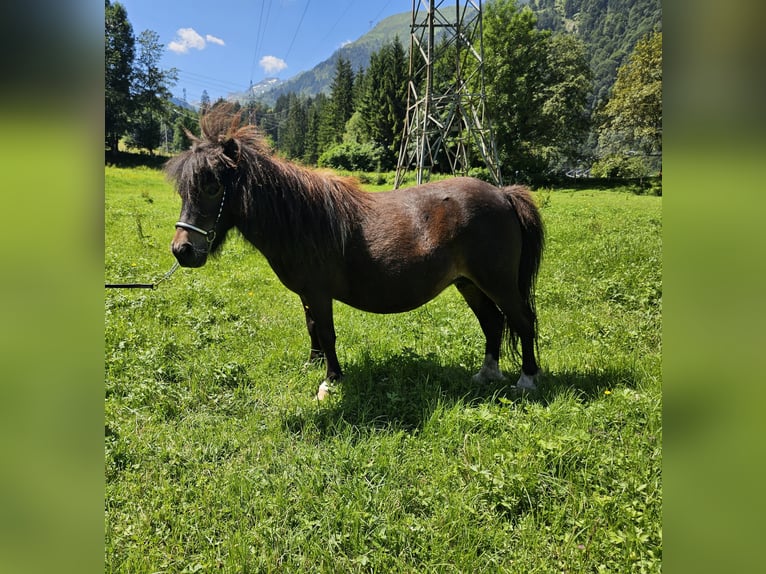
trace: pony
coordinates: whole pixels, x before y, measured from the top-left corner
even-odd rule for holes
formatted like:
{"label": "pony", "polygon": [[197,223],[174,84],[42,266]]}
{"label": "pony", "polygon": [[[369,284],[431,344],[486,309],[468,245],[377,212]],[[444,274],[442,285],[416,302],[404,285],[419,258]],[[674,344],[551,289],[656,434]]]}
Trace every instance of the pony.
{"label": "pony", "polygon": [[534,291],[544,247],[544,224],[527,187],[517,185],[500,188],[475,178],[460,177],[384,192],[364,192],[355,179],[313,170],[276,156],[256,126],[248,125],[228,106],[216,106],[200,118],[201,138],[187,132],[192,146],[165,163],[166,176],[173,182],[183,203],[170,249],[181,267],[198,268],[222,247],[231,228],[236,228],[266,259],[283,285],[300,297],[310,340],[309,361],[325,361],[327,371],[315,398],[323,399],[343,374],[336,353],[333,301],[337,300],[361,310],[376,313],[406,312],[425,304],[453,284],[477,318],[486,340],[483,364],[473,380],[479,383],[506,379],[498,365],[503,341],[516,359],[521,345],[521,373],[515,387],[533,391],[539,370],[537,359],[537,319]]}

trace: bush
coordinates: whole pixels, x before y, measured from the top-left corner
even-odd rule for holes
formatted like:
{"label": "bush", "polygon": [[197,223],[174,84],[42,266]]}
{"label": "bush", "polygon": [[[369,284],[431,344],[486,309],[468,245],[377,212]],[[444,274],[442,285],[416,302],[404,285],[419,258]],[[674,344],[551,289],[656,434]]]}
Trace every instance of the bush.
{"label": "bush", "polygon": [[490,183],[494,183],[494,180],[488,168],[484,167],[473,167],[469,169],[469,170],[467,175]]}
{"label": "bush", "polygon": [[591,168],[591,174],[593,177],[608,178],[636,178],[648,175],[648,168],[644,160],[641,156],[631,156],[620,154],[612,154],[604,157],[595,162]]}
{"label": "bush", "polygon": [[353,172],[353,175],[360,183],[365,184],[381,186],[387,184],[387,178],[385,173],[377,172]]}
{"label": "bush", "polygon": [[371,172],[379,170],[383,150],[370,144],[361,144],[350,142],[346,142],[335,146],[322,153],[317,162],[318,166],[351,171],[360,171]]}

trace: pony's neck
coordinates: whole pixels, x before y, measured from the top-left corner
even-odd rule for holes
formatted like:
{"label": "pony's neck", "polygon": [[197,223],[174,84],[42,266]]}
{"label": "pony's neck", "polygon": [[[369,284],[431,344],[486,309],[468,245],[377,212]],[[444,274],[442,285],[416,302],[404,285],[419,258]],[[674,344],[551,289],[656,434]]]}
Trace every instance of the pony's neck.
{"label": "pony's neck", "polygon": [[353,180],[319,173],[274,157],[257,157],[243,185],[243,213],[237,226],[246,238],[270,259],[303,264],[308,261],[323,260],[344,252],[346,243],[357,229],[369,206],[369,195],[358,188]]}

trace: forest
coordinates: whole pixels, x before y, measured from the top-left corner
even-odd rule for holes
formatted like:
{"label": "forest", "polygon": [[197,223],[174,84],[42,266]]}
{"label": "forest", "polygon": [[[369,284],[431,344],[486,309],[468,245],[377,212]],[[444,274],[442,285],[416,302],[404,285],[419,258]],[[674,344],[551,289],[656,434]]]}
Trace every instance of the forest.
{"label": "forest", "polygon": [[[492,121],[500,166],[515,181],[539,184],[571,175],[607,178],[647,178],[661,174],[662,136],[662,49],[661,8],[659,0],[529,0],[494,0],[483,4],[484,72],[487,110]],[[312,94],[290,92],[281,94],[272,106],[254,98],[236,104],[248,121],[262,127],[279,153],[303,164],[359,172],[387,172],[396,169],[407,107],[409,39],[395,36],[369,55],[368,66],[355,69],[350,60],[339,53],[329,89]],[[189,110],[170,103],[170,89],[176,81],[176,71],[158,67],[164,50],[156,33],[148,29],[135,36],[124,5],[106,0],[105,24],[106,66],[106,151],[113,154],[120,149],[173,153],[189,145],[184,129],[197,134],[198,116],[214,104],[203,91],[199,110]],[[443,55],[434,65],[434,89],[451,85],[456,75],[449,52],[456,46],[444,44],[438,52]],[[481,177],[486,173],[478,150],[470,150],[471,174]]]}

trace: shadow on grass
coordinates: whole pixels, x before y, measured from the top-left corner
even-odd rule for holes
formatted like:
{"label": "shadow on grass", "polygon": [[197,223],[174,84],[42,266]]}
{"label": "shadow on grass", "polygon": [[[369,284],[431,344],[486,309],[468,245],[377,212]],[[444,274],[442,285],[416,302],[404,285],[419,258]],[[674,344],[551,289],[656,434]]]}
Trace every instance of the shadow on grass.
{"label": "shadow on grass", "polygon": [[583,402],[589,402],[603,396],[605,391],[610,391],[616,387],[636,388],[639,382],[639,376],[630,369],[619,369],[615,368],[599,369],[592,368],[584,371],[562,371],[551,373],[543,373],[538,382],[539,391],[535,400],[545,405],[550,404],[563,394],[573,395]]}
{"label": "shadow on grass", "polygon": [[162,169],[170,157],[165,155],[151,155],[137,152],[113,151],[105,151],[105,165],[110,165],[115,167],[126,168],[145,167],[158,170]]}
{"label": "shadow on grass", "polygon": [[331,436],[347,425],[362,428],[412,431],[421,428],[440,405],[448,408],[458,402],[468,405],[490,401],[503,403],[511,408],[526,401],[547,405],[563,395],[574,395],[578,400],[589,402],[604,395],[604,391],[619,387],[635,388],[639,378],[631,371],[603,369],[582,372],[566,371],[542,374],[538,380],[538,391],[531,393],[519,391],[515,386],[519,369],[506,364],[506,380],[481,384],[474,383],[471,378],[475,371],[461,365],[445,364],[434,352],[423,355],[407,349],[382,361],[366,356],[346,367],[344,379],[338,383],[336,394],[328,399],[319,408],[288,416],[285,421],[287,428],[297,432],[310,421],[322,435]]}

